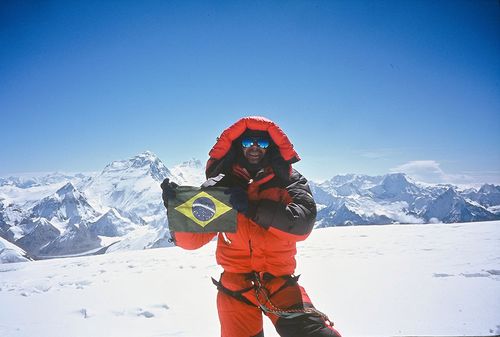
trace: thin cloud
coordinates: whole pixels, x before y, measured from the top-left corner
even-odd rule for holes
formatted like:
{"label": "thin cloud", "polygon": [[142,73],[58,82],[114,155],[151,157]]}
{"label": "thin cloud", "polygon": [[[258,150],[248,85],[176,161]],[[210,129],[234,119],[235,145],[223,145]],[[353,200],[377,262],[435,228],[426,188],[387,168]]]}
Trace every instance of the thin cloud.
{"label": "thin cloud", "polygon": [[472,185],[484,183],[486,181],[477,181],[476,178],[469,174],[451,174],[444,172],[437,161],[431,160],[422,160],[418,161],[411,161],[391,169],[391,172],[405,173],[412,178],[417,181],[434,184],[445,183],[460,185]]}

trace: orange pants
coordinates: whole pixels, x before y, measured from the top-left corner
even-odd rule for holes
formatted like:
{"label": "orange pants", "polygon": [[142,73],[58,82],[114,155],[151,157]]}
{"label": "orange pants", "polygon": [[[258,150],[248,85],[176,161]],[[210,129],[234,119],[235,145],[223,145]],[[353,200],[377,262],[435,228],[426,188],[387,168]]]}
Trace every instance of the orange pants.
{"label": "orange pants", "polygon": [[[223,291],[218,291],[217,304],[222,337],[264,337],[262,311],[258,305],[263,302],[267,308],[293,309],[314,308],[305,290],[296,282],[287,282],[287,278],[281,277],[274,277],[269,274],[261,274],[260,280],[265,291],[269,297],[270,302],[266,302],[266,295],[260,296],[258,302],[255,292],[252,288],[252,278],[247,274],[223,272],[221,276],[220,284],[227,290],[238,292],[245,289],[249,289],[242,294],[247,301],[253,304],[247,303]],[[270,313],[265,314],[270,318],[278,333],[282,337],[340,337],[339,333],[332,327],[326,323],[324,319],[315,315],[303,315],[293,318],[283,318]]]}

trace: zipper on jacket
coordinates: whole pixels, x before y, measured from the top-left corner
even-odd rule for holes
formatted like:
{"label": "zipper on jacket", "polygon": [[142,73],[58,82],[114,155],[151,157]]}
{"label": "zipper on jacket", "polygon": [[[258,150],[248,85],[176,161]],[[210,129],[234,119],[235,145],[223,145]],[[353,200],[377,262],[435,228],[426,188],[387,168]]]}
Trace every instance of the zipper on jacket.
{"label": "zipper on jacket", "polygon": [[251,239],[249,239],[249,243],[250,257],[252,257],[253,249],[252,248]]}

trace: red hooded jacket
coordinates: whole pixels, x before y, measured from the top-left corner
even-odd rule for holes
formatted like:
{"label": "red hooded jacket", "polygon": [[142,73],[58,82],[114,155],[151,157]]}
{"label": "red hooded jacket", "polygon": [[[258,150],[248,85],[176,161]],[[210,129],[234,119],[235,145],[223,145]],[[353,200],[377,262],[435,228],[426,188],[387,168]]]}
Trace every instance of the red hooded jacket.
{"label": "red hooded jacket", "polygon": [[[223,132],[209,153],[209,158],[206,169],[207,177],[212,185],[223,186],[240,186],[247,190],[251,211],[246,214],[237,213],[237,233],[219,233],[216,255],[217,261],[227,272],[246,273],[254,271],[271,273],[276,276],[293,274],[295,269],[296,242],[303,240],[311,233],[316,217],[316,206],[306,179],[299,173],[291,168],[291,164],[300,160],[286,134],[273,122],[262,117],[244,117]],[[241,149],[240,137],[246,130],[266,131],[275,145],[268,149],[264,170],[257,178],[251,179],[238,163],[238,153]],[[197,233],[175,232],[175,244],[186,249],[196,249],[208,243],[217,233]]]}

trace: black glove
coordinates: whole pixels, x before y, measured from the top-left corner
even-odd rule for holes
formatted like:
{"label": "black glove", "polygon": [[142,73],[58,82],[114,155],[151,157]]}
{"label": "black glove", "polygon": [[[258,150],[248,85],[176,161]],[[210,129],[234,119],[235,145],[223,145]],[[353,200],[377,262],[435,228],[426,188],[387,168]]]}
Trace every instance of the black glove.
{"label": "black glove", "polygon": [[228,194],[230,194],[230,199],[229,201],[232,207],[237,211],[241,213],[245,213],[248,209],[249,204],[247,192],[242,188],[238,186],[234,187],[232,187],[228,189],[223,193]]}
{"label": "black glove", "polygon": [[171,198],[175,198],[176,194],[176,189],[178,186],[175,182],[170,182],[169,178],[165,178],[163,182],[161,183],[162,193],[162,197],[165,208],[169,207],[168,206],[168,199]]}

